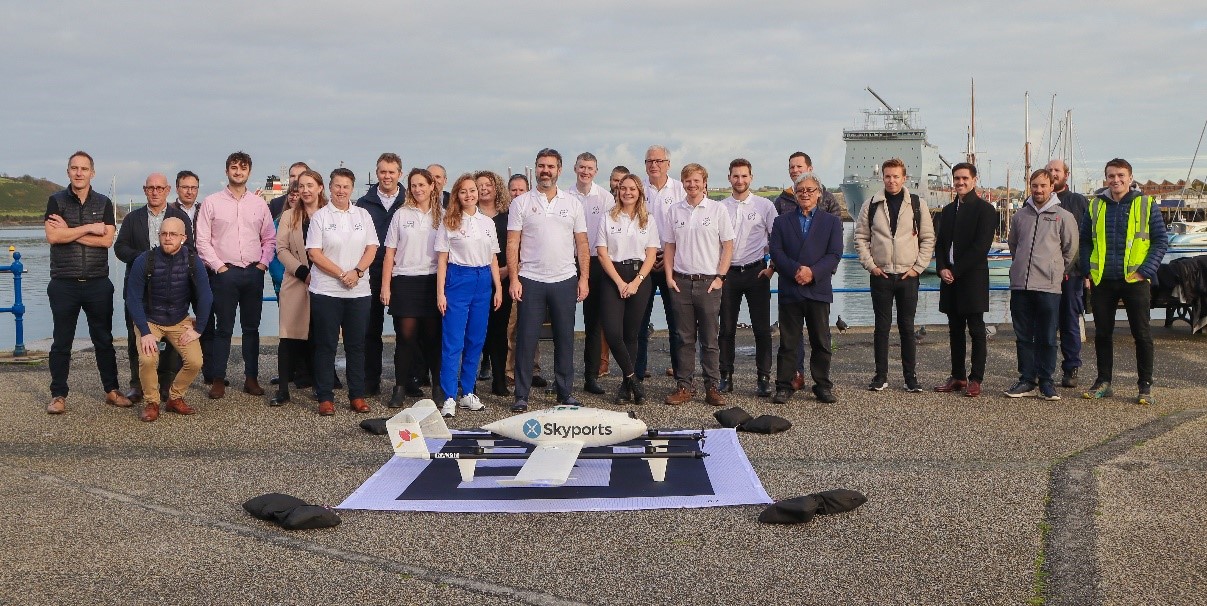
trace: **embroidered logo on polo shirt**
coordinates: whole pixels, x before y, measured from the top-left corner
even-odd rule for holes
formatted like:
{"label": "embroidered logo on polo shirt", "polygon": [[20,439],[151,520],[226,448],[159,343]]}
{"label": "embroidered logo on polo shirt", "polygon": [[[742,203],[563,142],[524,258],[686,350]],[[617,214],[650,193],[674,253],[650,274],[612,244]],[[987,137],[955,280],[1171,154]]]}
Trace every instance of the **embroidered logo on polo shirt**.
{"label": "embroidered logo on polo shirt", "polygon": [[702,220],[701,225],[705,227],[710,226],[712,222],[712,218],[711,217],[707,217]]}
{"label": "embroidered logo on polo shirt", "polygon": [[564,217],[562,218],[568,217],[569,213],[568,209],[559,209],[557,214],[559,215],[557,216]]}
{"label": "embroidered logo on polo shirt", "polygon": [[746,215],[746,219],[749,220],[753,220],[756,218],[757,214],[755,212],[751,212]]}

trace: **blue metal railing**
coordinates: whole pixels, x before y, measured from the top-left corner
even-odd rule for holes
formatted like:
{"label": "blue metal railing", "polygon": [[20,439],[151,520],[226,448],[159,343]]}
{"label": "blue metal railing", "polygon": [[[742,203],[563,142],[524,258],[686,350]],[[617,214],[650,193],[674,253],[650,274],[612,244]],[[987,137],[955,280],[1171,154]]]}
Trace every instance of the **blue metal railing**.
{"label": "blue metal railing", "polygon": [[10,265],[0,266],[0,272],[8,272],[13,274],[15,299],[12,307],[0,308],[0,313],[12,313],[15,318],[15,346],[13,352],[14,357],[26,356],[27,352],[23,340],[23,318],[25,311],[22,296],[22,275],[24,271],[23,265],[20,260],[22,253],[13,251],[13,261]]}

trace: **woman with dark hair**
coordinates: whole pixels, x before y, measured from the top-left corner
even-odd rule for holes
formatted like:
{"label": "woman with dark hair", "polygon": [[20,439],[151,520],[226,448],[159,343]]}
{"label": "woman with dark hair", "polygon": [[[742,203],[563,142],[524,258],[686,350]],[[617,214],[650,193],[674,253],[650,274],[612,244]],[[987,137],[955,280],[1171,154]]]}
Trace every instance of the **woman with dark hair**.
{"label": "woman with dark hair", "polygon": [[442,215],[434,177],[427,169],[415,168],[408,173],[404,203],[395,213],[387,230],[382,272],[389,278],[382,281],[381,302],[389,307],[397,340],[394,357],[395,383],[388,406],[394,409],[403,406],[405,383],[411,375],[416,352],[422,351],[430,369],[433,401],[442,401],[439,382],[441,350],[441,314],[436,305],[436,265],[435,239]]}
{"label": "woman with dark hair", "polygon": [[372,218],[365,209],[352,205],[351,198],[356,176],[347,168],[337,168],[330,175],[331,203],[317,211],[312,218],[306,241],[307,252],[314,268],[309,285],[315,346],[314,369],[319,414],[325,416],[334,415],[333,391],[336,347],[342,329],[347,367],[347,383],[350,408],[357,412],[367,412],[371,409],[365,400],[365,377],[364,348],[371,293],[367,273],[376,253],[379,243]]}
{"label": "woman with dark hair", "polygon": [[[494,222],[478,210],[478,186],[472,175],[467,172],[454,181],[447,211],[437,233],[435,248],[437,252],[437,307],[444,316],[442,333],[441,388],[446,397],[440,413],[446,417],[453,417],[458,406],[473,411],[482,410],[484,406],[474,392],[478,367],[491,309],[499,310],[503,301],[497,258],[500,248]],[[459,402],[455,399],[459,386],[462,397]]]}
{"label": "woman with dark hair", "polygon": [[[306,289],[309,283],[310,265],[305,246],[305,239],[312,215],[327,204],[322,175],[314,171],[308,170],[301,174],[291,189],[286,208],[278,218],[277,239],[277,258],[282,265],[283,273],[278,299],[279,319],[278,376],[277,392],[269,401],[270,405],[279,406],[290,400],[289,383],[295,376],[310,376],[311,358],[308,342],[310,335],[310,300]],[[296,186],[297,201],[292,203]]]}
{"label": "woman with dark hair", "polygon": [[[489,369],[492,380],[491,393],[498,396],[510,396],[506,381],[505,370],[508,350],[507,331],[512,305],[512,300],[508,291],[508,284],[502,283],[502,305],[490,313],[483,353],[484,364],[489,362]],[[506,254],[504,245],[507,235],[507,213],[511,198],[499,175],[490,171],[478,171],[474,176],[478,191],[478,210],[493,221],[496,229],[496,235],[501,249],[497,256],[497,262],[502,282],[508,282],[509,278],[506,269]]]}
{"label": "woman with dark hair", "polygon": [[645,394],[639,377],[635,376],[635,360],[639,333],[645,310],[652,295],[652,288],[647,278],[653,267],[660,242],[656,224],[649,215],[645,203],[644,186],[638,177],[628,174],[621,179],[616,189],[616,205],[602,218],[596,240],[600,265],[611,284],[602,284],[600,308],[605,338],[623,374],[622,383],[615,397],[615,402],[632,400],[636,404],[642,404]]}
{"label": "woman with dark hair", "polygon": [[[274,256],[268,267],[268,272],[272,280],[275,292],[279,298],[280,291],[282,286],[283,276],[285,269],[278,256]],[[298,183],[296,180],[289,185],[282,213],[285,209],[291,209],[295,207],[299,199],[300,192]],[[279,215],[274,221],[274,226],[279,230]]]}

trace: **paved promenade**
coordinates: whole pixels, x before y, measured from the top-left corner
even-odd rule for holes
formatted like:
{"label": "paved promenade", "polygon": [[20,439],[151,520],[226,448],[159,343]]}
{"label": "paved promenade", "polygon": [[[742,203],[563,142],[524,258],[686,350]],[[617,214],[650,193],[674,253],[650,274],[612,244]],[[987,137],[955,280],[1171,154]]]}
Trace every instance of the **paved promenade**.
{"label": "paved promenade", "polygon": [[[318,504],[337,504],[389,459],[388,443],[357,428],[360,419],[390,414],[377,402],[369,415],[355,415],[338,391],[336,417],[318,417],[306,393],[280,409],[233,389],[223,401],[207,401],[199,383],[186,396],[200,414],[140,424],[134,411],[103,406],[90,350],[73,358],[68,415],[47,416],[49,374],[44,364],[0,366],[0,604],[793,604],[1204,604],[1207,595],[1207,336],[1190,336],[1184,323],[1169,330],[1155,325],[1158,404],[1135,406],[1134,352],[1125,328],[1117,328],[1115,397],[1105,401],[1082,401],[1077,390],[1062,390],[1063,401],[1011,400],[998,395],[1014,380],[1014,342],[1006,325],[991,340],[986,395],[978,399],[933,393],[904,394],[897,371],[887,392],[868,393],[872,353],[870,330],[858,328],[837,336],[835,364],[838,404],[821,405],[803,393],[783,407],[753,397],[753,356],[738,356],[743,370],[732,404],[789,418],[795,427],[774,437],[742,434],[741,441],[767,491],[777,500],[841,486],[862,491],[870,502],[851,514],[817,518],[806,526],[766,526],[756,522],[761,506],[626,512],[509,515],[347,512],[335,529],[287,532],[247,516],[240,503],[263,492],[284,491]],[[703,399],[678,408],[655,403],[632,408],[652,426],[717,427]],[[927,387],[943,380],[948,366],[946,329],[932,326],[919,349],[921,377]],[[458,414],[451,426],[468,429],[507,415],[503,399],[486,396],[487,411]],[[671,379],[659,375],[646,382],[654,403],[672,388]],[[654,340],[653,368],[666,366],[665,336]],[[276,363],[269,341],[261,363],[265,383]],[[583,396],[584,404],[606,406],[610,399]],[[613,375],[602,382],[611,391],[619,380]],[[231,368],[242,367],[236,346]]]}

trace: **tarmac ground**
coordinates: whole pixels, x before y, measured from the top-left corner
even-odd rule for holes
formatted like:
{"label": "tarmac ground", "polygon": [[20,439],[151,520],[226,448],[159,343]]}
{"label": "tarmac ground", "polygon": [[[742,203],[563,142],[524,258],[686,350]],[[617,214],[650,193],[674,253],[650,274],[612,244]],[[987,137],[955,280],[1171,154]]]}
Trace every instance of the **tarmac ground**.
{"label": "tarmac ground", "polygon": [[[728,404],[790,419],[794,428],[779,435],[740,434],[742,444],[768,494],[778,500],[832,488],[856,489],[870,498],[859,510],[794,526],[761,525],[756,519],[763,506],[550,514],[456,514],[341,511],[343,524],[331,529],[289,532],[251,517],[240,504],[265,492],[285,492],[317,504],[338,504],[389,459],[387,442],[358,428],[359,420],[394,413],[376,401],[372,412],[361,416],[347,409],[345,392],[337,392],[337,415],[320,418],[308,390],[294,390],[294,402],[276,409],[232,386],[223,400],[207,400],[199,380],[185,397],[200,413],[189,418],[165,413],[155,423],[140,423],[135,410],[104,406],[91,349],[73,355],[67,415],[47,416],[49,373],[44,363],[0,367],[0,604],[618,604],[1207,604],[1207,407],[1204,396],[1207,338],[1154,323],[1157,359],[1156,405],[1136,405],[1134,349],[1123,322],[1115,331],[1115,397],[1097,402],[1079,398],[1080,390],[1061,389],[1062,400],[1009,399],[1000,395],[1015,379],[1015,343],[1007,325],[991,338],[985,395],[974,400],[957,394],[905,393],[897,373],[884,393],[863,390],[871,375],[872,337],[869,328],[835,332],[834,376],[838,404],[821,405],[803,390],[786,406],[754,397],[753,337],[740,334],[737,384]],[[717,427],[704,398],[677,408],[659,403],[673,383],[660,372],[668,363],[663,332],[651,342],[650,403],[632,409],[652,427]],[[919,374],[928,388],[947,377],[949,351],[946,328],[930,326],[919,347]],[[469,429],[508,415],[508,399],[485,395],[486,411],[459,413],[450,426]],[[619,368],[601,380],[608,396],[576,393],[585,404],[610,408]],[[275,342],[265,339],[260,362],[262,384],[275,373]],[[1083,388],[1094,378],[1091,329],[1081,379]],[[576,390],[581,388],[581,339],[576,348]],[[125,348],[118,346],[118,367],[126,382]],[[392,376],[392,343],[386,343],[386,377]],[[232,377],[242,365],[237,345],[231,356]],[[551,369],[552,346],[546,346],[542,367]]]}

